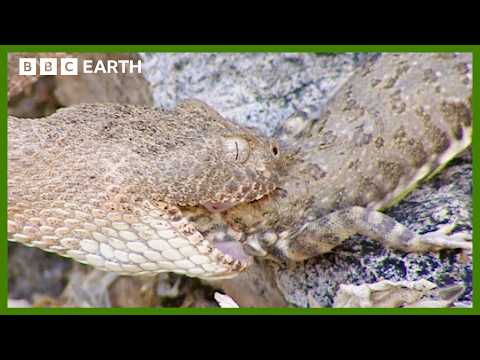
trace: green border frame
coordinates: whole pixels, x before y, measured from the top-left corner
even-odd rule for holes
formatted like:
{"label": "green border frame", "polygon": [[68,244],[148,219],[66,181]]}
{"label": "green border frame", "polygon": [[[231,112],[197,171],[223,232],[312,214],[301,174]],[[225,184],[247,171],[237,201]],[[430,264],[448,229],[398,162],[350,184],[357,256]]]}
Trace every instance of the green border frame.
{"label": "green border frame", "polygon": [[[480,315],[480,268],[479,263],[480,245],[476,231],[479,227],[480,215],[480,191],[475,191],[480,185],[480,143],[475,136],[480,130],[480,45],[9,45],[0,47],[0,197],[0,232],[1,236],[0,247],[0,314],[19,315],[58,315],[62,314],[77,315],[147,315],[188,315],[192,314],[241,315],[249,314],[254,315],[358,315],[362,314],[379,315]],[[6,90],[7,86],[7,52],[55,52],[327,52],[332,53],[341,52],[473,52],[473,92],[472,96],[473,126],[473,220],[474,251],[473,264],[473,308],[454,308],[434,309],[414,308],[410,309],[360,308],[345,309],[323,308],[242,308],[238,309],[204,308],[110,308],[106,309],[72,308],[7,308],[8,286],[7,252],[8,248],[7,239],[7,102]]]}

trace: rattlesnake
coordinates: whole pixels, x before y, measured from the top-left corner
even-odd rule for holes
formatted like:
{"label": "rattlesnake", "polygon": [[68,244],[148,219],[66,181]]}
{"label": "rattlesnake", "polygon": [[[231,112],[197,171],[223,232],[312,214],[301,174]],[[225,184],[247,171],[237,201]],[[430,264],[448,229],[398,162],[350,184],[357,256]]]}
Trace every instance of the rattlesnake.
{"label": "rattlesnake", "polygon": [[[340,90],[318,117],[309,119],[293,117],[276,136],[289,144],[288,149],[232,124],[204,104],[193,102],[181,104],[172,113],[146,108],[111,105],[83,105],[60,111],[46,119],[26,120],[9,117],[9,239],[68,256],[102,269],[131,274],[152,274],[169,271],[210,279],[235,276],[249,265],[249,254],[280,260],[300,260],[329,251],[350,235],[361,233],[406,251],[427,251],[445,247],[470,249],[472,244],[459,235],[449,237],[440,232],[419,236],[378,211],[394,203],[424,177],[440,168],[469,145],[471,140],[471,57],[467,54],[424,54],[421,62],[415,54],[391,54],[367,64],[354,75],[354,79]],[[184,146],[177,152],[171,149],[168,138],[179,139]],[[146,126],[145,122],[164,118],[170,125]],[[217,131],[216,123],[235,131],[227,134]],[[158,126],[163,129],[159,134],[152,130]],[[212,140],[220,134],[224,141]]]}

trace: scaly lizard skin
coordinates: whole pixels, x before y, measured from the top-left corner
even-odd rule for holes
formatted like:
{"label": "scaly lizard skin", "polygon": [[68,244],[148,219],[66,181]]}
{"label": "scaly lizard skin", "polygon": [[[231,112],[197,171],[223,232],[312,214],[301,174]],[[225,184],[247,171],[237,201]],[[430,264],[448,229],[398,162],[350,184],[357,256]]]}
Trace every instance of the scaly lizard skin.
{"label": "scaly lizard skin", "polygon": [[364,235],[397,249],[410,252],[434,251],[443,248],[456,248],[471,249],[471,242],[465,241],[465,234],[446,236],[445,229],[429,234],[419,235],[378,211],[392,205],[408,193],[419,181],[441,169],[447,162],[468,147],[471,142],[471,54],[388,54],[360,68],[335,95],[318,118],[308,121],[296,118],[291,118],[277,134],[279,138],[289,141],[296,152],[289,166],[281,177],[279,190],[257,202],[233,208],[225,215],[228,221],[241,231],[251,234],[246,241],[250,254],[299,261],[330,251],[350,236],[356,234]]}
{"label": "scaly lizard skin", "polygon": [[[334,96],[321,115],[313,120],[294,118],[287,122],[278,136],[291,148],[283,151],[274,143],[253,135],[251,141],[261,143],[259,155],[244,155],[245,143],[242,139],[208,147],[222,155],[211,164],[253,160],[249,171],[261,174],[257,191],[241,197],[241,184],[247,184],[248,171],[242,175],[233,174],[235,186],[230,186],[222,170],[201,180],[192,162],[203,168],[209,153],[195,149],[195,134],[210,135],[209,123],[213,117],[201,117],[184,142],[191,160],[178,162],[174,152],[158,160],[152,142],[167,150],[169,133],[182,134],[186,131],[181,120],[159,134],[136,126],[154,110],[131,108],[137,115],[130,117],[121,112],[108,117],[101,106],[77,107],[61,111],[43,121],[9,118],[9,238],[77,259],[102,269],[133,274],[153,274],[163,271],[172,271],[205,278],[233,277],[248,266],[249,259],[238,244],[243,244],[247,253],[283,260],[302,260],[331,250],[352,234],[361,233],[404,251],[426,251],[448,248],[472,249],[464,234],[449,236],[441,232],[419,235],[378,211],[394,203],[424,177],[436,171],[469,145],[471,140],[471,56],[467,54],[388,54],[365,66]],[[111,127],[121,126],[124,142],[104,144],[105,137],[96,136],[102,129],[84,125],[106,120]],[[97,189],[90,173],[108,179],[108,169],[116,169],[115,175],[125,181]],[[64,158],[70,143],[81,144],[69,159]],[[192,107],[187,107],[183,116],[195,118]],[[201,184],[212,187],[212,191],[203,192]],[[147,189],[137,187],[145,182],[151,186]],[[150,200],[148,206],[135,198]],[[213,254],[208,261],[199,256]],[[201,109],[210,109],[202,104],[194,103]],[[209,212],[204,207],[225,212]],[[48,162],[36,167],[39,160]],[[49,153],[42,146],[52,147]]]}

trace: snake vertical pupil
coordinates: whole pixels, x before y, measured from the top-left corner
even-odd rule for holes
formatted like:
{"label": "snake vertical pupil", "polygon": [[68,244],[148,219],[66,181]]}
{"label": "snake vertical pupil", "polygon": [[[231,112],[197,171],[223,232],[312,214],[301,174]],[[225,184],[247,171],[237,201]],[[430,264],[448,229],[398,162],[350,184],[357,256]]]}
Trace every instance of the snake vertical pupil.
{"label": "snake vertical pupil", "polygon": [[223,140],[223,146],[226,158],[233,162],[244,163],[248,160],[250,153],[250,146],[247,140],[241,137],[237,136],[227,138]]}

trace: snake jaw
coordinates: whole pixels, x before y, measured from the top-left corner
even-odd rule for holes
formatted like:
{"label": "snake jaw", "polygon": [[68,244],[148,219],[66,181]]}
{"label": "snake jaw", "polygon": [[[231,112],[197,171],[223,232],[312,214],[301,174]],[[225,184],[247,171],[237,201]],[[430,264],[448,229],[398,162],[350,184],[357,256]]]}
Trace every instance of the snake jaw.
{"label": "snake jaw", "polygon": [[229,241],[227,242],[219,242],[214,244],[214,247],[219,250],[224,254],[231,257],[234,260],[244,263],[248,264],[251,260],[251,256],[244,251],[242,244],[235,241]]}

